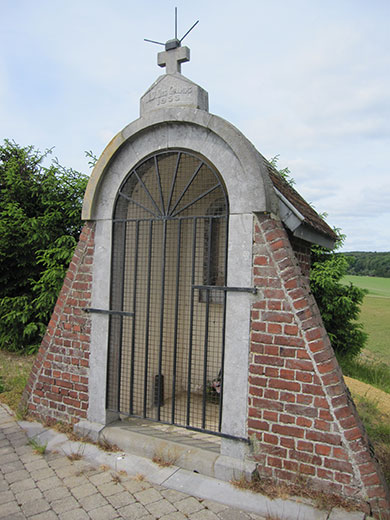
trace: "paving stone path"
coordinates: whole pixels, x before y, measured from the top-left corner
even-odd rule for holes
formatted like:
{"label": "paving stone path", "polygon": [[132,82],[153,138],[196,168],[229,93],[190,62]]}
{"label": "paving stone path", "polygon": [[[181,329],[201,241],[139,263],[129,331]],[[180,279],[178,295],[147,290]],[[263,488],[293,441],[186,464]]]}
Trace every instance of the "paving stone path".
{"label": "paving stone path", "polygon": [[4,406],[0,406],[0,518],[10,520],[90,520],[114,520],[118,519],[167,520],[266,520],[262,516],[243,512],[209,500],[204,500],[170,489],[147,482],[142,475],[134,477],[116,473],[107,467],[94,467],[86,460],[71,460],[62,453],[37,454],[28,442],[26,434]]}

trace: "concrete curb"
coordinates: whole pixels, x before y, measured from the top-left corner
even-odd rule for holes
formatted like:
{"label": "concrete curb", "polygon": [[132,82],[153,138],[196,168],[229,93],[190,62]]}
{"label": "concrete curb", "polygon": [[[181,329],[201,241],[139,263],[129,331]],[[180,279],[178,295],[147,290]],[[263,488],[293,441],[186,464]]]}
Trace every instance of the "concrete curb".
{"label": "concrete curb", "polygon": [[25,432],[29,438],[34,438],[38,444],[46,444],[47,451],[58,451],[67,455],[73,453],[80,454],[86,460],[95,466],[107,466],[116,472],[125,471],[129,475],[142,475],[152,483],[204,499],[222,503],[231,507],[260,515],[271,516],[283,520],[370,520],[363,512],[349,512],[339,509],[333,509],[330,513],[318,510],[308,501],[301,499],[293,500],[271,499],[258,493],[238,489],[228,482],[223,481],[173,466],[161,468],[149,459],[125,452],[107,453],[95,445],[83,442],[69,441],[67,437],[36,422],[18,421],[19,425]]}

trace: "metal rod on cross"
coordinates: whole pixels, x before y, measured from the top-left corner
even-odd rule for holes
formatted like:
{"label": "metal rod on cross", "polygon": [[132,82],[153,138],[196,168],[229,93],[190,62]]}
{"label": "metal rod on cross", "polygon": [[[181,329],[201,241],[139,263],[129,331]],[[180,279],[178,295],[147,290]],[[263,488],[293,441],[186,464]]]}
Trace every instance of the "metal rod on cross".
{"label": "metal rod on cross", "polygon": [[180,42],[181,43],[184,39],[192,30],[199,22],[199,20],[195,22],[189,30],[185,33],[183,37],[179,40]]}
{"label": "metal rod on cross", "polygon": [[181,46],[181,43],[184,39],[194,28],[199,22],[199,20],[196,21],[184,35],[181,39],[178,39],[177,33],[178,29],[177,25],[178,25],[177,7],[175,7],[175,38],[172,40],[168,40],[165,44],[161,42],[145,38],[144,41],[160,45],[165,45],[167,51]]}

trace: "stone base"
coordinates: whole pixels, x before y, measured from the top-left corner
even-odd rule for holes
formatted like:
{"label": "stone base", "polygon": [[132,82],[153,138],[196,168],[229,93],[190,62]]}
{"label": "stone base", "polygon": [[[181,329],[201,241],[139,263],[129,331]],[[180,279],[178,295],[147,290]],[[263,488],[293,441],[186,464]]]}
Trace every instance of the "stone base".
{"label": "stone base", "polygon": [[96,443],[98,441],[100,432],[104,427],[104,425],[95,422],[91,422],[86,420],[84,420],[75,424],[73,427],[74,432],[82,437],[87,437]]}
{"label": "stone base", "polygon": [[127,422],[118,421],[107,426],[99,431],[99,440],[104,440],[104,443],[115,444],[125,452],[149,458],[162,465],[173,465],[183,469],[225,481],[238,480],[242,478],[250,479],[256,468],[256,464],[249,460],[242,460],[226,455],[221,455],[217,444],[208,443],[185,437],[185,433],[181,436],[176,433],[162,432],[158,434],[149,435],[143,431],[147,429],[136,420]]}

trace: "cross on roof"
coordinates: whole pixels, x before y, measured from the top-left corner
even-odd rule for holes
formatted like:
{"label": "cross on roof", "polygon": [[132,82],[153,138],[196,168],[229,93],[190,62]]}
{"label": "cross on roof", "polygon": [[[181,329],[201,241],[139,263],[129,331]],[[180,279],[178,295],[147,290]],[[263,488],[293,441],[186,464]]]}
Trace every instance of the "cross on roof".
{"label": "cross on roof", "polygon": [[190,50],[187,46],[181,48],[179,40],[175,39],[173,40],[169,40],[165,45],[166,51],[158,53],[158,65],[161,67],[166,67],[166,73],[169,74],[181,73],[181,63],[188,62],[190,59]]}

